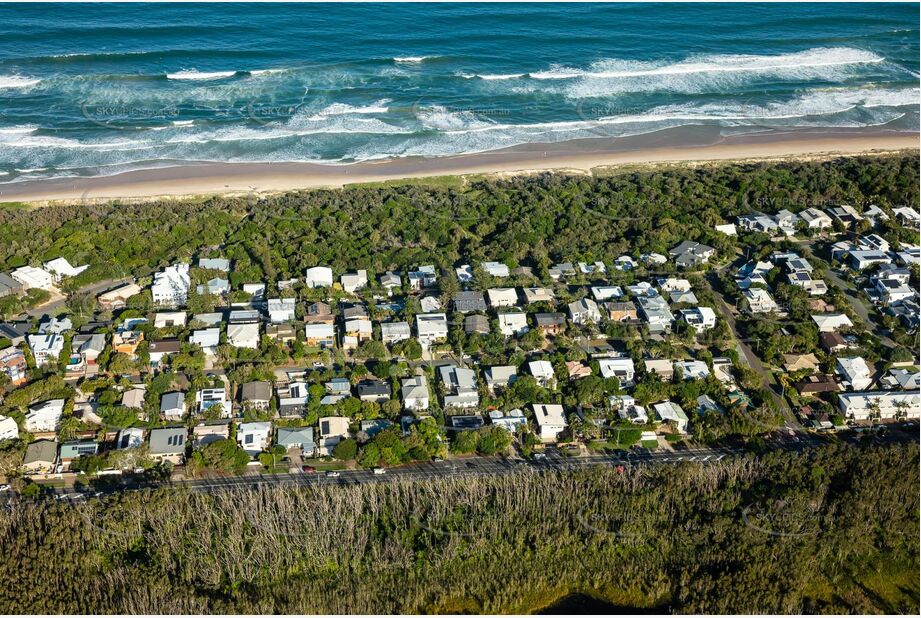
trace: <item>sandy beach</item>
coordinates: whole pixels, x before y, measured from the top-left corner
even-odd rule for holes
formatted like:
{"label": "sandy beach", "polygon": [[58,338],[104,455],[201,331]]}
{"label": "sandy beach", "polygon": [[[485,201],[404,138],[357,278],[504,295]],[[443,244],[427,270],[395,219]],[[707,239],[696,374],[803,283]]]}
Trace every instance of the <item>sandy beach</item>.
{"label": "sandy beach", "polygon": [[586,173],[613,166],[663,165],[680,163],[699,164],[722,161],[775,160],[789,158],[823,158],[841,155],[878,154],[919,148],[919,135],[905,132],[856,130],[849,132],[799,132],[721,137],[715,138],[703,131],[698,136],[683,134],[680,146],[667,131],[635,137],[586,139],[552,144],[535,144],[511,149],[449,157],[393,159],[347,165],[323,165],[307,163],[185,163],[106,176],[29,181],[0,185],[0,202],[28,202],[37,204],[87,202],[121,198],[134,200],[165,197],[173,198],[216,194],[271,193],[301,189],[341,187],[349,184],[452,175],[493,174],[505,176],[550,171]]}

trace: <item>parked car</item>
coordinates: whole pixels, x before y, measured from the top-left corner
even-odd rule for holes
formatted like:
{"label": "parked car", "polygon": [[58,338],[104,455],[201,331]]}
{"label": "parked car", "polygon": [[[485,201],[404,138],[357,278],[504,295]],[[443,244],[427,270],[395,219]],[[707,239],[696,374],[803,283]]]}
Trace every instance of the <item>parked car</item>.
{"label": "parked car", "polygon": [[316,473],[317,471],[315,467],[309,465],[306,465],[302,466],[302,471],[305,473]]}
{"label": "parked car", "polygon": [[379,475],[387,473],[385,472],[387,471],[383,468],[374,468],[373,471],[374,474]]}
{"label": "parked car", "polygon": [[325,473],[327,477],[335,478],[340,476],[340,473],[336,471],[329,471]]}

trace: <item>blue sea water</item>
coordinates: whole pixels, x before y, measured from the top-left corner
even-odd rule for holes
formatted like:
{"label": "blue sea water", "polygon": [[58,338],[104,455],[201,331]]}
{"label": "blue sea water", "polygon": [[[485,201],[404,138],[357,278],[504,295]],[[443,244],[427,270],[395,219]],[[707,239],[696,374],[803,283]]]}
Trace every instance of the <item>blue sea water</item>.
{"label": "blue sea water", "polygon": [[919,8],[917,4],[338,4],[138,4],[0,5],[0,183],[48,177],[97,175],[186,161],[305,161],[340,163],[395,157],[448,155],[583,138],[650,134],[670,128],[706,126],[722,134],[784,130],[874,127],[917,131],[919,123]]}

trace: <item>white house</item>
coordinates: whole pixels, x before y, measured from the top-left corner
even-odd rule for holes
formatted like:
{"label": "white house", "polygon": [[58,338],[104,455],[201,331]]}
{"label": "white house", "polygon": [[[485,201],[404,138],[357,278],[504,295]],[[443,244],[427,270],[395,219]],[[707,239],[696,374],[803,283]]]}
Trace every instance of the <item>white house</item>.
{"label": "white house", "polygon": [[517,370],[515,366],[509,365],[505,366],[498,366],[488,367],[484,369],[484,376],[488,389],[494,393],[497,389],[509,387],[517,378]]}
{"label": "white house", "polygon": [[523,292],[525,299],[528,304],[540,302],[555,302],[555,293],[550,288],[536,287],[532,287],[528,288],[523,288]]}
{"label": "white house", "polygon": [[161,417],[167,420],[179,420],[183,418],[186,412],[185,393],[176,391],[164,393],[160,399],[160,407],[159,412]]}
{"label": "white house", "polygon": [[510,277],[510,270],[507,265],[496,262],[485,262],[481,264],[484,271],[491,276],[500,278]]}
{"label": "white house", "polygon": [[340,279],[343,290],[348,293],[354,293],[360,289],[367,287],[368,283],[368,275],[367,270],[358,270],[354,273],[349,273],[342,275]]}
{"label": "white house", "polygon": [[239,445],[252,458],[268,448],[271,442],[272,432],[272,423],[267,421],[262,422],[246,422],[238,424],[237,433],[237,440]]}
{"label": "white house", "polygon": [[62,415],[65,403],[65,399],[53,399],[55,400],[44,401],[29,407],[29,411],[25,417],[24,427],[26,431],[33,433],[53,432],[56,431]]}
{"label": "white house", "polygon": [[64,277],[75,277],[90,267],[88,264],[77,267],[72,266],[66,258],[60,257],[43,264],[43,268],[54,275],[55,281],[59,281]]}
{"label": "white house", "polygon": [[868,389],[872,383],[872,372],[862,357],[839,357],[837,360],[837,371],[842,377],[843,384],[853,391],[862,391]]}
{"label": "white house", "polygon": [[202,329],[193,331],[189,338],[189,343],[200,346],[202,350],[206,355],[211,356],[215,355],[220,342],[220,328],[214,328]]}
{"label": "white house", "polygon": [[261,300],[265,297],[266,283],[244,283],[242,286],[242,291],[250,296],[252,300]]}
{"label": "white house", "polygon": [[229,324],[227,328],[227,342],[237,348],[258,349],[260,341],[260,325],[257,323],[244,323],[240,324]]}
{"label": "white house", "polygon": [[493,288],[487,290],[487,294],[490,306],[494,308],[511,307],[517,305],[518,299],[518,294],[514,288]]}
{"label": "white house", "polygon": [[19,436],[19,430],[16,421],[10,417],[0,415],[0,441],[11,439],[17,439]]}
{"label": "white house", "polygon": [[749,288],[743,292],[743,295],[748,302],[749,310],[753,313],[770,313],[779,311],[779,306],[765,289],[759,288]]}
{"label": "white house", "polygon": [[628,385],[633,382],[635,374],[635,368],[633,360],[628,357],[621,357],[619,358],[604,358],[598,359],[601,374],[603,378],[617,378],[621,385]]}
{"label": "white house", "polygon": [[26,289],[38,288],[39,289],[49,290],[54,286],[55,280],[52,274],[44,270],[29,266],[23,266],[11,272],[10,276],[21,284]]}
{"label": "white house", "polygon": [[673,364],[673,371],[681,371],[684,380],[697,380],[706,379],[710,374],[707,363],[697,360],[686,360],[682,361],[675,361]]}
{"label": "white house", "polygon": [[532,361],[528,364],[530,373],[542,387],[552,387],[555,383],[556,379],[554,370],[552,364],[548,361]]}
{"label": "white house", "polygon": [[57,359],[63,350],[64,338],[59,334],[47,334],[43,335],[28,335],[28,344],[37,365],[41,366],[49,362]]}
{"label": "white house", "polygon": [[828,228],[832,226],[832,218],[817,208],[812,207],[804,210],[799,213],[800,219],[805,222],[808,229],[813,229],[820,230]]}
{"label": "white house", "polygon": [[222,386],[218,388],[207,388],[199,390],[196,394],[196,403],[200,412],[204,412],[216,406],[221,405],[221,418],[232,418],[232,408],[227,399],[226,392]]}
{"label": "white house", "polygon": [[296,300],[293,298],[272,298],[267,300],[267,310],[270,322],[274,324],[277,324],[294,321],[295,317],[295,310]]}
{"label": "white house", "polygon": [[416,321],[417,335],[421,344],[426,347],[437,341],[446,339],[448,335],[448,324],[446,314],[442,313],[432,313],[428,314],[416,314]]}
{"label": "white house", "polygon": [[714,327],[716,323],[716,315],[712,308],[708,307],[696,307],[689,309],[684,309],[679,312],[682,319],[698,333],[699,333]]}
{"label": "white house", "polygon": [[538,428],[538,434],[542,442],[549,443],[554,443],[559,439],[559,435],[565,430],[566,424],[563,406],[558,404],[536,404],[532,404],[536,423]]}
{"label": "white house", "polygon": [[427,410],[429,406],[429,390],[427,380],[424,375],[419,375],[412,378],[406,378],[402,380],[401,393],[405,410]]}
{"label": "white house", "polygon": [[162,272],[155,273],[151,290],[152,300],[155,304],[174,307],[184,305],[187,301],[190,284],[189,265],[184,263],[179,263],[165,268]]}
{"label": "white house", "polygon": [[590,324],[599,322],[601,319],[601,314],[596,302],[588,298],[584,298],[568,304],[568,308],[573,324]]}
{"label": "white house", "polygon": [[498,314],[498,321],[499,331],[506,336],[519,336],[529,331],[527,319],[527,314],[520,312],[513,312],[511,313],[502,313]]}
{"label": "white house", "polygon": [[846,327],[850,327],[854,325],[845,313],[830,313],[828,314],[817,314],[811,316],[818,328],[819,332],[833,332]]}
{"label": "white house", "polygon": [[846,418],[861,421],[871,420],[875,417],[880,419],[907,418],[918,419],[921,414],[921,392],[914,390],[912,391],[868,391],[848,393],[840,393],[838,397],[839,409]]}
{"label": "white house", "polygon": [[333,274],[331,268],[323,266],[315,266],[317,267],[308,268],[305,277],[305,285],[309,288],[313,288],[332,287],[333,283]]}
{"label": "white house", "polygon": [[154,328],[165,328],[177,326],[182,327],[186,326],[187,314],[183,311],[179,311],[175,312],[156,312],[154,318]]}
{"label": "white house", "polygon": [[592,294],[595,300],[599,302],[621,297],[624,295],[621,286],[592,286],[591,289]]}

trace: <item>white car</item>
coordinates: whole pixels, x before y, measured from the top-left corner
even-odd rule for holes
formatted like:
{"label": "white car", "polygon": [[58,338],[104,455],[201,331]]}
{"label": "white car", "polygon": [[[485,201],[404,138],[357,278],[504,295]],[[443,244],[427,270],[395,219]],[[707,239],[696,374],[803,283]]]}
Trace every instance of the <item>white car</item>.
{"label": "white car", "polygon": [[386,473],[386,470],[383,468],[374,468],[373,471],[373,473],[377,475],[381,475]]}

